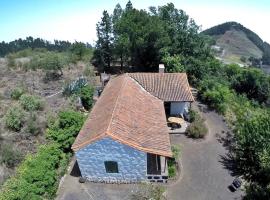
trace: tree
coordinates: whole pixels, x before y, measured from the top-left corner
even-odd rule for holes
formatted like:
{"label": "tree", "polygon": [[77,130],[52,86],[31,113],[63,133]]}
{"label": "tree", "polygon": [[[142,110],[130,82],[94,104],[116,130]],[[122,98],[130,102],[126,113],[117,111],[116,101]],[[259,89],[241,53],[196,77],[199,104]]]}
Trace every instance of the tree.
{"label": "tree", "polygon": [[48,55],[43,59],[42,64],[44,65],[42,65],[45,70],[49,70],[49,71],[51,70],[56,72],[59,71],[61,76],[63,75],[63,73],[62,69],[64,66],[63,59],[62,61],[61,57],[53,53],[48,53]]}
{"label": "tree", "polygon": [[[113,25],[115,25],[119,20],[120,19],[123,12],[123,11],[120,4],[118,3],[115,7],[113,12],[112,21]],[[115,28],[114,26],[114,30],[115,32]]]}
{"label": "tree", "polygon": [[190,56],[198,58],[205,58],[209,57],[210,53],[209,47],[206,44],[204,38],[200,35],[198,33],[200,27],[196,24],[194,20],[190,18],[183,10],[176,9],[173,3],[169,3],[168,5],[162,6],[158,8],[158,15],[160,19],[164,22],[164,29],[168,34],[170,39],[170,43],[167,47],[167,51],[172,55],[176,54],[180,54],[186,57]]}
{"label": "tree", "polygon": [[96,64],[103,67],[106,66],[109,68],[110,68],[112,59],[112,38],[113,40],[112,33],[112,20],[107,11],[106,10],[103,12],[103,16],[100,23],[99,21],[97,24],[97,36],[98,38],[96,46],[96,50],[94,53],[94,59],[96,60]]}
{"label": "tree", "polygon": [[84,43],[78,42],[76,41],[75,43],[71,45],[70,49],[71,55],[72,53],[72,58],[75,62],[81,60],[82,60],[83,56],[87,53],[87,49]]}
{"label": "tree", "polygon": [[269,166],[270,162],[270,150],[269,146],[270,136],[270,113],[266,111],[258,110],[257,112],[247,113],[246,118],[239,122],[236,130],[236,154],[239,165],[239,167],[247,177],[250,180],[259,184],[265,186],[270,183],[270,170]]}
{"label": "tree", "polygon": [[133,6],[130,0],[129,0],[126,5],[126,11],[131,11],[133,8]]}
{"label": "tree", "polygon": [[164,63],[166,68],[166,72],[172,72],[170,73],[177,72],[184,72],[185,70],[185,69],[181,62],[182,58],[181,56],[177,55],[172,56],[168,55],[164,56],[162,60]]}
{"label": "tree", "polygon": [[119,56],[120,58],[121,72],[123,69],[124,62],[126,62],[128,61],[129,52],[130,42],[127,34],[121,34],[116,38],[114,48],[116,56]]}

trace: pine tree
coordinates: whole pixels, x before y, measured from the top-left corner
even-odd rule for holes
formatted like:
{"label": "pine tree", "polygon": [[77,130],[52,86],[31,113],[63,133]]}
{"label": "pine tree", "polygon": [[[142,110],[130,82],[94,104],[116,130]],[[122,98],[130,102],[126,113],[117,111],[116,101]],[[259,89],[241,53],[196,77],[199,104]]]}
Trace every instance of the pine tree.
{"label": "pine tree", "polygon": [[130,0],[129,0],[127,4],[126,5],[126,11],[129,11],[133,9],[133,6]]}
{"label": "pine tree", "polygon": [[97,35],[98,39],[97,41],[96,48],[97,50],[95,54],[96,60],[96,64],[100,66],[104,66],[104,65],[110,68],[112,59],[112,38],[113,40],[112,33],[112,20],[107,11],[106,10],[103,12],[103,16],[100,23],[99,21],[97,24]]}

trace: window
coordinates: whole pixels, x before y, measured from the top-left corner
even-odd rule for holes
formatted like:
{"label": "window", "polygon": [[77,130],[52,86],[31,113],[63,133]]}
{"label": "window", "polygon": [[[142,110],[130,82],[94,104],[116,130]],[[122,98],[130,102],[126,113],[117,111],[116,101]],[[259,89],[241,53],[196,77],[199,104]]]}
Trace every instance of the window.
{"label": "window", "polygon": [[105,161],[104,164],[105,164],[105,168],[107,173],[118,173],[118,166],[117,162],[113,161]]}

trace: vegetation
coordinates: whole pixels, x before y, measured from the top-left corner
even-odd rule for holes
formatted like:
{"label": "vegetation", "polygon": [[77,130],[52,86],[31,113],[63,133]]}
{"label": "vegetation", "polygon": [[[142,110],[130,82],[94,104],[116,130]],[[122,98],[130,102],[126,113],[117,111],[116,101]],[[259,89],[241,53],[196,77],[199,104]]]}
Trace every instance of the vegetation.
{"label": "vegetation", "polygon": [[58,114],[58,118],[53,124],[49,124],[49,127],[46,132],[47,138],[55,142],[60,146],[58,147],[66,152],[70,152],[71,150],[70,148],[74,141],[76,136],[80,130],[83,124],[84,120],[84,116],[77,112],[73,111],[63,111],[65,112],[61,112]]}
{"label": "vegetation", "polygon": [[168,175],[170,178],[174,178],[177,174],[177,166],[176,166],[178,162],[177,162],[179,158],[180,152],[180,147],[175,145],[172,145],[172,149],[173,157],[174,158],[168,159]]}
{"label": "vegetation", "polygon": [[65,85],[62,94],[63,92],[63,95],[67,96],[71,96],[71,95],[80,93],[80,90],[87,85],[87,80],[85,78],[81,77],[76,80],[72,81],[72,82]]}
{"label": "vegetation", "polygon": [[41,131],[39,125],[38,127],[39,123],[37,119],[37,117],[35,113],[31,112],[26,124],[27,126],[26,131],[32,135],[38,135],[40,132]]}
{"label": "vegetation", "polygon": [[22,88],[18,87],[14,88],[11,92],[11,98],[15,100],[17,100],[23,95],[24,91]]}
{"label": "vegetation", "polygon": [[84,121],[84,117],[79,113],[72,111],[61,111],[54,123],[49,126],[47,133],[49,139],[48,144],[40,146],[38,152],[33,155],[28,155],[18,168],[16,175],[5,182],[1,191],[0,200],[8,200],[39,199],[53,199],[57,190],[59,177],[64,173],[68,161],[70,157],[70,148]]}
{"label": "vegetation", "polygon": [[91,109],[93,104],[93,100],[94,88],[92,86],[88,85],[85,86],[81,88],[79,96],[80,96],[83,107],[87,110],[90,110]]}
{"label": "vegetation", "polygon": [[192,109],[190,109],[189,112],[189,122],[191,123],[195,121],[195,119],[196,121],[198,117],[200,117],[199,113],[196,111]]}
{"label": "vegetation", "polygon": [[4,144],[0,146],[1,156],[0,163],[4,163],[7,167],[12,168],[16,166],[21,160],[22,158],[22,154],[17,150],[15,150],[11,144]]}
{"label": "vegetation", "polygon": [[[101,21],[97,23],[97,32],[98,38],[96,47],[94,52],[93,61],[97,67],[110,68],[113,60],[120,60],[121,66],[126,65],[137,66],[139,71],[156,71],[158,65],[162,60],[176,63],[171,59],[177,59],[182,58],[183,62],[186,57],[203,58],[209,56],[210,50],[204,41],[203,37],[198,34],[199,28],[191,18],[182,10],[176,9],[172,3],[157,8],[152,6],[148,13],[146,10],[138,10],[133,7],[131,2],[129,1],[125,9],[122,9],[119,3],[115,8],[112,16],[109,15],[107,11],[104,11]],[[178,64],[180,68],[173,71],[182,71],[183,67]]]}
{"label": "vegetation", "polygon": [[137,191],[137,192],[132,194],[130,197],[131,200],[144,200],[148,199],[159,200],[166,200],[166,199],[163,195],[164,191],[165,193],[165,189],[164,187],[160,185],[146,184],[140,184],[139,187],[140,187]]}
{"label": "vegetation", "polygon": [[24,112],[19,106],[15,106],[10,108],[9,109],[5,115],[5,117],[4,118],[6,127],[16,131],[19,131],[21,128],[23,124],[24,116]]}
{"label": "vegetation", "polygon": [[188,127],[186,131],[186,133],[189,137],[196,138],[204,138],[208,131],[206,126],[204,122],[204,119],[196,112],[192,111],[191,119],[193,120],[192,122]]}
{"label": "vegetation", "polygon": [[76,63],[78,61],[82,60],[89,61],[92,54],[92,50],[90,48],[86,48],[88,47],[83,43],[79,42],[76,41],[75,43],[71,45],[70,50],[69,48],[71,55],[71,62]]}
{"label": "vegetation", "polygon": [[44,103],[41,99],[40,97],[28,94],[23,94],[19,99],[19,101],[22,106],[25,110],[30,111],[41,110],[43,107]]}
{"label": "vegetation", "polygon": [[10,53],[14,53],[23,50],[21,53],[21,57],[24,57],[29,56],[28,52],[32,50],[30,49],[43,48],[52,51],[66,51],[71,45],[71,43],[67,41],[64,41],[54,40],[54,43],[49,43],[51,42],[38,38],[34,39],[34,38],[30,36],[25,39],[20,39],[12,41],[8,43],[4,42],[4,41],[0,43],[0,57],[2,57]]}

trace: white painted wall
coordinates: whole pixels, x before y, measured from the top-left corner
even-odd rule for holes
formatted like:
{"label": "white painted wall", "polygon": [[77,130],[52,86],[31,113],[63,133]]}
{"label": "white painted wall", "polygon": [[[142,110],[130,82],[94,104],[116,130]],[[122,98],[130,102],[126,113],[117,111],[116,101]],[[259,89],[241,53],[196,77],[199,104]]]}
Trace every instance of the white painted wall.
{"label": "white painted wall", "polygon": [[171,102],[170,110],[170,114],[173,115],[179,115],[183,116],[184,113],[188,113],[189,109],[190,102]]}

